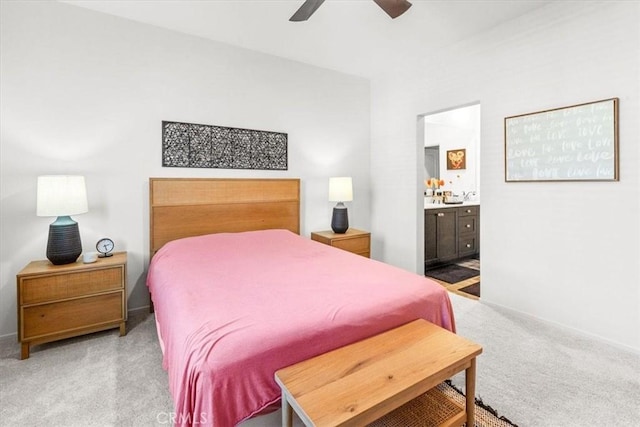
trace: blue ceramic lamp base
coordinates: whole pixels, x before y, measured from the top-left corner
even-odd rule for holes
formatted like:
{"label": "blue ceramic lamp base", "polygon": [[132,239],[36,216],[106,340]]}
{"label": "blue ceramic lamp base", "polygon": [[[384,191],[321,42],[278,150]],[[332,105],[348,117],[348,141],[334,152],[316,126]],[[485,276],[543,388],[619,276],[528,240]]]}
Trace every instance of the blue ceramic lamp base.
{"label": "blue ceramic lamp base", "polygon": [[348,216],[348,212],[346,206],[340,201],[333,209],[332,221],[331,222],[331,227],[334,232],[338,234],[345,234],[349,227]]}
{"label": "blue ceramic lamp base", "polygon": [[47,246],[47,257],[52,264],[57,265],[62,265],[76,262],[82,251],[82,246],[79,233],[78,224],[68,216],[59,216],[56,221],[49,226],[49,234]]}

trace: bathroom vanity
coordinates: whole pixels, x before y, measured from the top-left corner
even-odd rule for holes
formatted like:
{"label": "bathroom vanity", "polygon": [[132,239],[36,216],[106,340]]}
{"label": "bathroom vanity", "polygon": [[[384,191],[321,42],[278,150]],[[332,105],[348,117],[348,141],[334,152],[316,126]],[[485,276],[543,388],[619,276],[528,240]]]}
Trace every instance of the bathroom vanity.
{"label": "bathroom vanity", "polygon": [[479,253],[480,246],[479,237],[480,202],[464,202],[460,204],[433,204],[425,200],[424,211],[425,250],[424,254],[425,268],[430,268],[437,265],[453,262],[459,259],[473,256]]}

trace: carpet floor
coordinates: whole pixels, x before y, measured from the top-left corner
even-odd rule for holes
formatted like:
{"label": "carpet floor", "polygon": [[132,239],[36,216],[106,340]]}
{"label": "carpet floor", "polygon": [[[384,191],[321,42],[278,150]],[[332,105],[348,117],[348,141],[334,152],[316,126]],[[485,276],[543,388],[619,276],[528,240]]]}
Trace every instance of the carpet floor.
{"label": "carpet floor", "polygon": [[[640,418],[640,355],[522,314],[453,294],[450,295],[456,318],[457,334],[483,345],[483,353],[478,357],[476,396],[518,425],[530,427],[570,427],[597,426],[636,427]],[[162,368],[162,357],[156,333],[154,316],[143,310],[130,313],[126,335],[119,338],[117,329],[33,347],[30,359],[20,360],[20,347],[14,335],[0,338],[0,426],[63,426],[67,427],[110,426],[167,426],[174,417],[166,372]],[[275,427],[281,425],[281,410],[242,423],[240,427]],[[464,390],[464,373],[452,377],[453,385]],[[303,426],[296,417],[295,426]]]}
{"label": "carpet floor", "polygon": [[479,259],[470,259],[428,270],[425,272],[425,276],[430,278],[439,283],[451,292],[463,296],[473,299],[480,299],[480,263]]}

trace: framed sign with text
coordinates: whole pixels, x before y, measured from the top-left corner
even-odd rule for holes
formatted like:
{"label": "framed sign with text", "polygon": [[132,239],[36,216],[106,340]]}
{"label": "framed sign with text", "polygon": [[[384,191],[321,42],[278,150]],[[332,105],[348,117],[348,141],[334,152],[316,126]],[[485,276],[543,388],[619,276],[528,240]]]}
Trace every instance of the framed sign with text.
{"label": "framed sign with text", "polygon": [[505,182],[546,181],[619,181],[618,97],[599,101],[508,117],[504,118],[505,152]]}

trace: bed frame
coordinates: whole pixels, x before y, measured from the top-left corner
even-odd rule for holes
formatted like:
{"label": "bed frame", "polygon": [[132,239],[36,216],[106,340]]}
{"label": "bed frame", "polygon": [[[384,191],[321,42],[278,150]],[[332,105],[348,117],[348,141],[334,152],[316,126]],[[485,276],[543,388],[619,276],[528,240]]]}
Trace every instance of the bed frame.
{"label": "bed frame", "polygon": [[228,179],[206,178],[149,178],[150,208],[150,248],[151,258],[165,243],[181,238],[223,232],[237,232],[270,229],[287,229],[299,235],[300,229],[300,179]]}

